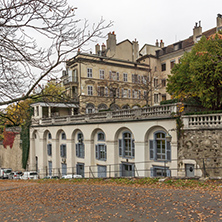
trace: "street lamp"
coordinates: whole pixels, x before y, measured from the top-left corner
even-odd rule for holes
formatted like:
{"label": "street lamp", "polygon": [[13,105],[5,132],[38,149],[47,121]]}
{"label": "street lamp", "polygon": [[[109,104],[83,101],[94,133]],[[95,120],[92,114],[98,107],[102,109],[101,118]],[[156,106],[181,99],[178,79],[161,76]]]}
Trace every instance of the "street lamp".
{"label": "street lamp", "polygon": [[167,131],[166,140],[167,142],[171,142],[172,138],[172,137],[169,132],[171,131],[175,131],[177,129],[171,129]]}

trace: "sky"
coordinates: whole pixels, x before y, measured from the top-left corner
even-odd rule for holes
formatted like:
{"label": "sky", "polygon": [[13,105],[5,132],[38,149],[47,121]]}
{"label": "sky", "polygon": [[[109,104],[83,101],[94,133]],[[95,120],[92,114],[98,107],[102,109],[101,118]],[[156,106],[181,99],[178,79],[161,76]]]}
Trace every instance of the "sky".
{"label": "sky", "polygon": [[[117,0],[68,0],[69,4],[77,8],[76,11],[76,17],[82,19],[87,19],[90,24],[98,22],[102,17],[108,22],[113,20],[113,25],[110,29],[104,30],[104,34],[108,34],[110,32],[115,31],[117,43],[127,39],[131,41],[136,40],[139,42],[140,50],[144,44],[150,44],[154,45],[157,39],[162,39],[165,45],[165,46],[187,38],[193,34],[193,28],[196,22],[201,21],[202,30],[203,32],[216,26],[216,18],[218,13],[222,14],[222,0],[188,0],[184,1],[180,0],[139,0],[135,1]],[[106,39],[99,39],[98,44],[106,43]],[[90,45],[90,49],[94,52],[94,45]]]}

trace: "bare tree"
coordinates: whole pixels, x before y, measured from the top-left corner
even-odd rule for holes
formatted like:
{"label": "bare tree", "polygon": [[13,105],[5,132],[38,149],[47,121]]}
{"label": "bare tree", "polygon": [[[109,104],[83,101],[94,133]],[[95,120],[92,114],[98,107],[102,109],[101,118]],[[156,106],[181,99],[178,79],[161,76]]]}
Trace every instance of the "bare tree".
{"label": "bare tree", "polygon": [[87,21],[75,20],[75,12],[76,8],[69,6],[65,0],[50,0],[46,1],[38,0],[0,0],[0,106],[23,100],[32,97],[32,91],[48,74],[52,74],[57,71],[60,64],[66,60],[67,54],[74,53],[87,42],[103,36],[102,33],[103,29],[110,27],[111,23],[105,24],[103,18],[96,24],[90,27]]}
{"label": "bare tree", "polygon": [[155,74],[151,69],[147,75],[148,76],[142,76],[140,80],[137,81],[139,89],[144,91],[140,95],[142,99],[144,99],[146,103],[146,107],[149,107],[147,106],[152,105],[152,99],[154,95],[153,93],[155,89],[157,90],[162,88],[166,86],[166,79],[161,77],[159,74],[157,79],[157,77],[155,77],[156,72]]}

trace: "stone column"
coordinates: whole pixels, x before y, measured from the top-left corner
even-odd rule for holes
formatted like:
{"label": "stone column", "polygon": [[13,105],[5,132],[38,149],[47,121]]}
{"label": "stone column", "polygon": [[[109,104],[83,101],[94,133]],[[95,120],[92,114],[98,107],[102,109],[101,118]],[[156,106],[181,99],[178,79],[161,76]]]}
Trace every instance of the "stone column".
{"label": "stone column", "polygon": [[62,167],[61,166],[59,162],[60,152],[59,147],[58,149],[59,144],[59,140],[55,139],[53,139],[51,140],[52,144],[52,175],[55,176],[59,176],[58,169]]}
{"label": "stone column", "polygon": [[[46,155],[47,153],[45,152],[46,148],[44,146],[44,139],[40,138],[38,142],[38,147],[36,147],[36,155],[38,158],[38,171],[40,178],[43,178],[46,174]],[[36,143],[35,145],[37,145]]]}
{"label": "stone column", "polygon": [[117,171],[119,170],[118,165],[116,165],[118,162],[119,157],[117,151],[117,149],[115,149],[115,141],[108,141],[106,142],[107,148],[107,162],[106,160],[107,168],[107,177],[114,177],[116,173],[118,176],[118,172]]}
{"label": "stone column", "polygon": [[93,148],[93,141],[91,140],[84,140],[85,148],[85,177],[92,177],[92,175],[90,171],[90,167],[91,165],[95,165],[95,158],[93,158],[94,149]]}
{"label": "stone column", "polygon": [[[145,145],[143,141],[135,141],[135,176],[141,176],[139,177],[143,176],[141,177],[147,176],[146,173],[145,169],[146,169],[145,161],[146,161],[145,149]],[[137,163],[138,162],[140,163]]]}
{"label": "stone column", "polygon": [[66,139],[66,153],[67,151],[66,156],[67,170],[67,174],[72,174],[73,172],[74,163],[73,156],[73,147],[72,140],[70,139]]}

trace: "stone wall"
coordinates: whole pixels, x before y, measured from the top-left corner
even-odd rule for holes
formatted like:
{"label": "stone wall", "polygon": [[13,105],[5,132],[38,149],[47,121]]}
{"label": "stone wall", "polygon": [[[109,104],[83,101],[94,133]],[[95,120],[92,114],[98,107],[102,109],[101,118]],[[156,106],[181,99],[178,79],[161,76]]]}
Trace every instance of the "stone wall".
{"label": "stone wall", "polygon": [[12,148],[9,147],[11,146],[6,146],[6,149],[1,143],[0,148],[0,168],[12,168],[13,171],[22,170],[22,149],[20,145],[20,134],[16,134],[14,140],[14,142]]}
{"label": "stone wall", "polygon": [[222,177],[222,169],[219,167],[222,167],[222,130],[218,128],[206,129],[187,129],[182,131],[182,135],[179,141],[178,152],[178,158],[182,161],[179,161],[179,165],[178,167],[182,167],[180,164],[183,165],[183,160],[194,160],[199,168],[200,167],[202,172],[202,176],[218,177]]}

